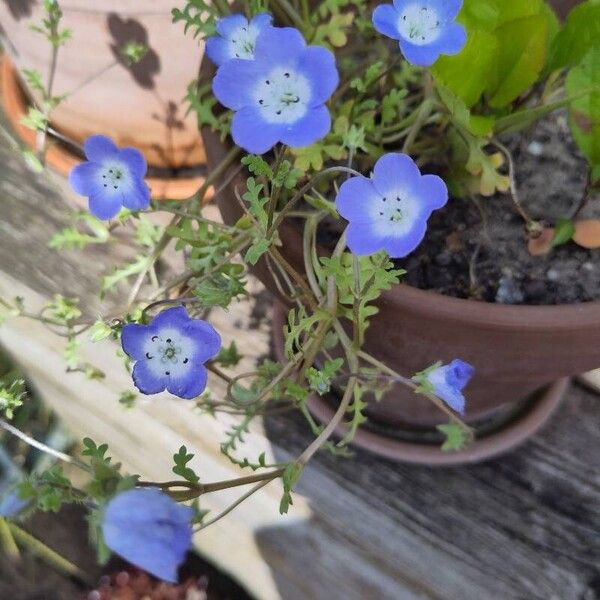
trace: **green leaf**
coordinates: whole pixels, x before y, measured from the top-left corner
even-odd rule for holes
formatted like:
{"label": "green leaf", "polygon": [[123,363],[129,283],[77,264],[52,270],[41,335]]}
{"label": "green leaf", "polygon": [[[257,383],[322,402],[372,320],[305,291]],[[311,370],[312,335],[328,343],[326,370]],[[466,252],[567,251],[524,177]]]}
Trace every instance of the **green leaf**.
{"label": "green leaf", "polygon": [[575,228],[571,220],[563,218],[559,219],[555,227],[554,235],[551,243],[552,247],[556,247],[564,244],[568,242],[572,239],[575,232]]}
{"label": "green leaf", "polygon": [[188,454],[186,447],[182,445],[177,453],[173,455],[173,458],[175,465],[172,470],[175,474],[180,476],[192,483],[198,483],[200,479],[192,468],[188,467],[188,463],[194,458],[194,454]]}
{"label": "green leaf", "polygon": [[107,338],[111,335],[113,331],[111,327],[101,320],[99,320],[94,323],[94,325],[90,328],[88,336],[90,340],[94,343],[98,342]]}
{"label": "green leaf", "polygon": [[573,95],[582,90],[595,90],[584,96],[572,101],[569,113],[569,123],[574,137],[579,147],[592,167],[592,178],[594,182],[600,180],[600,119],[600,45],[597,45],[585,56],[581,63],[569,71],[566,81],[566,90],[569,95]]}
{"label": "green leaf", "polygon": [[441,448],[442,451],[447,452],[460,451],[465,449],[468,445],[468,440],[464,429],[459,425],[455,423],[447,423],[449,424],[438,425],[437,428],[440,432],[444,434],[446,438]]}
{"label": "green leaf", "polygon": [[575,65],[580,62],[593,46],[597,44],[600,37],[600,0],[588,0],[572,10],[567,19],[565,26],[556,37],[551,46],[548,69],[554,70]]}
{"label": "green leaf", "polygon": [[299,463],[289,463],[282,474],[282,479],[284,491],[280,504],[280,514],[284,514],[288,512],[289,508],[293,503],[292,494],[293,489],[302,474],[303,468]]}
{"label": "green leaf", "polygon": [[255,265],[264,253],[265,254],[269,249],[270,245],[269,240],[261,239],[256,242],[249,247],[245,255],[245,261],[251,265]]}
{"label": "green leaf", "polygon": [[497,63],[498,67],[493,73],[498,79],[496,86],[487,85],[487,90],[490,95],[489,104],[493,107],[498,108],[508,105],[536,82],[545,65],[547,52],[547,44],[549,36],[549,25],[547,15],[532,16],[509,22],[496,30],[495,34],[499,42]]}

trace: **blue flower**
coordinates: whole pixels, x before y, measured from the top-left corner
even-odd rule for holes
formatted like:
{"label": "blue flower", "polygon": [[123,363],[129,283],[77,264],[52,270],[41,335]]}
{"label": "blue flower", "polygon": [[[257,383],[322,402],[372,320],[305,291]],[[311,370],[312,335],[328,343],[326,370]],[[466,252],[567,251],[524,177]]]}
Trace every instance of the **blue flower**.
{"label": "blue flower", "polygon": [[426,378],[433,388],[434,394],[448,404],[452,409],[461,414],[464,414],[465,406],[465,399],[462,391],[469,382],[475,371],[473,366],[459,359],[455,359],[450,364],[440,366],[430,371],[426,374]]}
{"label": "blue flower", "polygon": [[207,381],[207,373],[204,363],[219,352],[221,345],[221,338],[212,326],[203,320],[190,319],[184,307],[180,306],[165,310],[156,316],[149,325],[128,324],[123,327],[121,339],[123,349],[128,356],[136,361],[133,370],[133,379],[136,386],[142,393],[150,395],[167,390],[178,397],[189,399],[196,397],[205,389]]}
{"label": "blue flower", "polygon": [[392,4],[384,4],[377,7],[373,14],[373,23],[377,31],[391,38],[399,41],[401,52],[409,63],[418,66],[427,67],[433,65],[441,54],[452,55],[459,53],[466,44],[467,36],[464,27],[454,21],[462,6],[463,0],[394,0]]}
{"label": "blue flower", "polygon": [[30,505],[30,499],[22,499],[17,491],[11,491],[0,499],[0,517],[7,518],[12,518],[17,516]]}
{"label": "blue flower", "polygon": [[217,21],[216,27],[217,35],[210,37],[206,42],[206,54],[218,67],[229,60],[236,58],[249,60],[253,59],[257,37],[263,29],[270,26],[272,22],[272,16],[264,13],[256,16],[249,22],[244,15],[237,14],[222,18]]}
{"label": "blue flower", "polygon": [[142,210],[150,205],[150,191],[144,180],[147,170],[147,165],[143,156],[137,149],[129,147],[120,149],[107,137],[100,135],[88,137],[84,144],[84,150],[88,161],[75,166],[69,174],[69,180],[72,187],[78,194],[89,197],[89,211],[99,219],[107,220],[117,215],[123,206],[131,210]]}
{"label": "blue flower", "polygon": [[336,206],[339,213],[349,221],[346,233],[346,242],[351,251],[358,255],[368,255],[385,249],[392,258],[405,257],[419,245],[426,233],[427,221],[433,210],[443,207],[448,200],[448,190],[442,179],[434,175],[422,175],[413,160],[405,154],[390,153],[383,156],[376,162],[371,179],[359,176],[348,179],[342,184],[336,199]]}
{"label": "blue flower", "polygon": [[105,543],[113,551],[132,564],[161,579],[172,582],[177,582],[177,570],[191,546],[192,538],[191,520],[194,512],[190,507],[180,505],[159,489],[150,488],[129,490],[118,494],[106,505],[102,521],[102,532]]}
{"label": "blue flower", "polygon": [[235,143],[249,152],[259,154],[267,153],[278,141],[293,147],[308,146],[325,136],[331,128],[331,117],[325,104],[337,86],[339,78],[333,54],[323,47],[307,46],[300,32],[296,29],[267,27],[257,37],[254,61],[233,59],[223,64],[218,70],[213,82],[213,91],[217,99],[225,106],[235,111],[232,124],[232,136]]}

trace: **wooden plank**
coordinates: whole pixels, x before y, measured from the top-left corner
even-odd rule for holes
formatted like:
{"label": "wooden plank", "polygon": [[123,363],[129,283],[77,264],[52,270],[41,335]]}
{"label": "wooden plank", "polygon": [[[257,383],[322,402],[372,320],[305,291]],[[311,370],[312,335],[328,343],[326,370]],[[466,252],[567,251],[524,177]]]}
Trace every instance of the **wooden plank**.
{"label": "wooden plank", "polygon": [[[600,448],[600,416],[597,397],[574,386],[562,409],[546,430],[516,452],[484,464],[452,469],[432,469],[395,464],[358,450],[353,460],[320,456],[308,467],[298,487],[299,494],[290,516],[279,518],[277,511],[279,488],[274,484],[196,539],[201,552],[243,581],[259,599],[310,600],[418,599],[589,600],[600,597],[600,473],[597,467]],[[166,478],[170,468],[170,456],[182,442],[197,453],[195,465],[206,480],[235,476],[236,470],[218,454],[218,443],[230,420],[202,417],[190,411],[190,404],[165,398],[152,399],[127,412],[115,402],[119,392],[131,385],[109,342],[83,349],[110,374],[104,382],[90,382],[78,375],[65,376],[60,356],[62,342],[35,323],[15,319],[0,329],[0,343],[7,345],[77,436],[88,435],[109,443],[117,459],[147,477]],[[66,223],[65,200],[41,178],[31,176],[11,153],[0,147],[0,293],[25,295],[33,305],[58,292],[84,297],[86,311],[93,314],[101,308],[94,294],[99,276],[110,264],[118,248],[92,248],[84,253],[48,252],[45,245],[51,234]],[[268,352],[269,318],[264,295],[235,306],[231,312],[214,311],[211,318],[227,340],[235,338],[249,363]],[[310,434],[299,416],[281,415],[268,418],[249,435],[247,454],[256,456],[264,449],[275,461],[294,457],[310,440]],[[209,508],[220,509],[235,496],[227,492],[210,498]],[[210,380],[215,396],[223,392],[216,381]]]}

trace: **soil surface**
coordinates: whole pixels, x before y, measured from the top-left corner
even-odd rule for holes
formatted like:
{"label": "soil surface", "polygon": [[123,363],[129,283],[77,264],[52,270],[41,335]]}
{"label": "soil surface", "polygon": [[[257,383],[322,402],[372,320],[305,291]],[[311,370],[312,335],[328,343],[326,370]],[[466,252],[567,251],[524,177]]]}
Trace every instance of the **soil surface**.
{"label": "soil surface", "polygon": [[[536,257],[529,255],[523,220],[516,212],[510,196],[505,194],[490,198],[481,198],[477,201],[452,199],[445,208],[432,214],[425,240],[414,253],[396,263],[407,271],[404,282],[415,287],[434,290],[450,296],[507,304],[566,304],[600,299],[600,250],[585,250],[570,242],[553,250],[548,256]],[[560,217],[572,217],[585,188],[586,164],[569,133],[565,115],[559,114],[540,123],[524,138],[505,141],[514,155],[517,185],[522,203],[532,218],[553,225]],[[578,218],[600,218],[600,198],[592,196]]]}

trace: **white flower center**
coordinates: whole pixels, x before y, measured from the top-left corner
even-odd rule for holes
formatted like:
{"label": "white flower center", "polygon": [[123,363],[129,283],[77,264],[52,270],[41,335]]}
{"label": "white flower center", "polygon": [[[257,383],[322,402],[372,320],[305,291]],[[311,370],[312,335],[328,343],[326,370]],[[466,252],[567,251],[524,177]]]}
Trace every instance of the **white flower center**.
{"label": "white flower center", "polygon": [[256,84],[253,95],[256,105],[267,123],[292,124],[296,122],[306,114],[311,96],[311,90],[310,85],[306,77],[290,68],[278,67]]}
{"label": "white flower center", "polygon": [[379,197],[377,201],[373,202],[372,209],[372,217],[377,230],[384,236],[392,236],[396,237],[401,236],[409,232],[413,227],[415,218],[418,213],[418,207],[414,200],[404,191],[395,191]]}
{"label": "white flower center", "polygon": [[144,345],[145,358],[150,369],[156,377],[168,376],[177,378],[185,374],[189,368],[193,356],[195,352],[195,343],[190,339],[181,335],[177,329],[171,328],[165,328],[149,338]]}
{"label": "white flower center", "polygon": [[256,40],[260,31],[256,26],[248,25],[240,28],[229,38],[230,46],[230,56],[233,58],[237,58],[249,60],[253,59],[254,55]]}
{"label": "white flower center", "polygon": [[433,42],[439,37],[441,21],[437,12],[433,9],[417,3],[409,6],[402,12],[398,24],[398,29],[401,36],[412,44],[420,46],[429,44]]}
{"label": "white flower center", "polygon": [[100,173],[102,186],[108,191],[116,191],[130,184],[130,176],[128,168],[123,164],[119,162],[105,162]]}

